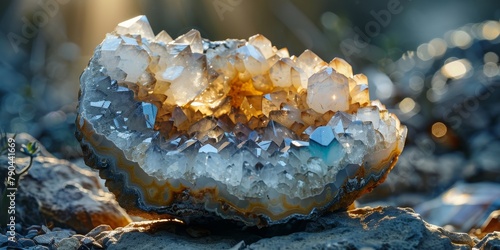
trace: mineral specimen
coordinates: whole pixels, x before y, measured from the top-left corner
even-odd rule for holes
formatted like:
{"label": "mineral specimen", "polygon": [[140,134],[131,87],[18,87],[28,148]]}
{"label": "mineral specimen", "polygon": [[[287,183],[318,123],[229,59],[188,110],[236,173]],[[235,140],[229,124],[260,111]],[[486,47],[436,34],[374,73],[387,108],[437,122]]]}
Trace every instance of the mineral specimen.
{"label": "mineral specimen", "polygon": [[351,65],[337,57],[328,64],[308,49],[299,56],[289,56],[287,49],[277,49],[263,35],[255,35],[246,40],[209,41],[201,37],[198,31],[192,30],[174,40],[164,30],[155,36],[145,16],[140,16],[119,24],[96,49],[93,57],[81,77],[81,88],[77,121],[77,137],[81,143],[87,164],[99,170],[108,187],[116,196],[120,204],[132,214],[150,218],[160,218],[173,215],[187,222],[209,218],[221,218],[240,221],[248,225],[264,226],[286,222],[292,219],[311,219],[328,210],[334,210],[347,207],[358,197],[381,183],[394,165],[403,148],[407,129],[379,101],[370,101],[367,78],[361,74],[353,75]]}

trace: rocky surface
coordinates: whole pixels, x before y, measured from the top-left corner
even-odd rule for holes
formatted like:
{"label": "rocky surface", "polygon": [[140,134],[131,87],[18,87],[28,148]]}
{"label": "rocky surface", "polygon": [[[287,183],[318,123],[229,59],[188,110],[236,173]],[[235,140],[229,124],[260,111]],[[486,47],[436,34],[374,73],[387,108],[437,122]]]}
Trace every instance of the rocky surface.
{"label": "rocky surface", "polygon": [[452,233],[441,228],[429,224],[422,220],[419,215],[408,209],[389,207],[380,207],[376,208],[364,208],[338,214],[331,214],[307,225],[305,232],[295,233],[290,235],[265,239],[249,245],[247,249],[276,249],[280,248],[299,249],[458,249],[470,249],[474,244],[474,240],[466,234]]}
{"label": "rocky surface", "polygon": [[[65,160],[55,158],[42,149],[42,155],[35,158],[33,165],[29,171],[21,180],[16,196],[16,209],[17,223],[24,225],[46,225],[50,224],[63,227],[68,227],[80,233],[85,233],[97,226],[104,223],[113,227],[125,226],[132,220],[117,203],[112,194],[104,192],[96,173],[81,169]],[[3,157],[0,160],[0,169],[3,177],[7,166],[7,158]],[[19,155],[17,159],[18,166],[26,166],[30,158],[23,158]],[[26,138],[30,139],[25,135],[20,135],[17,140],[19,145]]]}
{"label": "rocky surface", "polygon": [[[318,219],[289,227],[269,228],[265,230],[255,230],[250,228],[242,231],[230,228],[204,229],[188,227],[177,221],[165,221],[153,223],[133,223],[126,227],[109,230],[104,226],[84,236],[93,244],[111,249],[230,249],[395,249],[471,249],[478,241],[464,233],[453,233],[427,223],[420,218],[413,210],[393,207],[377,207],[356,209],[348,212],[332,213]],[[74,239],[60,242],[60,246],[74,246],[66,249],[76,249],[77,237],[73,236]],[[489,242],[494,245],[492,238]]]}
{"label": "rocky surface", "polygon": [[487,234],[480,242],[476,244],[475,248],[480,250],[493,249],[500,249],[500,232],[492,232],[494,233]]}

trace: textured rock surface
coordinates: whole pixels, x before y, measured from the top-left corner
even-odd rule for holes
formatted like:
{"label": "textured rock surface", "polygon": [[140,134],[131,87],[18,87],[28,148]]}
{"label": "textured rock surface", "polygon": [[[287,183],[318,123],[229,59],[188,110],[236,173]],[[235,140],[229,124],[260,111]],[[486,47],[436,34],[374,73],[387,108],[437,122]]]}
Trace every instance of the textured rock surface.
{"label": "textured rock surface", "polygon": [[403,148],[407,130],[380,102],[369,100],[367,77],[361,74],[354,75],[351,66],[342,59],[336,58],[327,63],[309,50],[298,56],[289,56],[287,49],[277,49],[263,35],[255,35],[246,40],[207,41],[195,29],[173,40],[164,30],[155,37],[146,18],[141,16],[119,24],[96,49],[93,57],[81,77],[81,90],[77,121],[77,138],[81,142],[87,164],[101,170],[101,176],[107,179],[107,186],[130,213],[151,218],[174,215],[188,222],[214,217],[239,221],[249,225],[264,226],[283,223],[291,219],[307,219],[315,217],[330,209],[345,208],[361,195],[369,191],[383,181],[394,165]]}
{"label": "textured rock surface", "polygon": [[470,249],[476,244],[475,240],[466,234],[450,232],[422,221],[420,217],[411,210],[391,207],[357,209],[349,212],[332,213],[320,218],[316,221],[304,223],[294,229],[303,231],[280,236],[278,234],[284,234],[283,230],[268,231],[264,233],[257,231],[243,231],[226,229],[227,231],[218,232],[213,230],[212,235],[195,238],[181,233],[187,229],[178,229],[183,226],[176,223],[160,223],[153,228],[149,225],[136,225],[103,232],[96,237],[97,241],[111,249],[173,249],[177,248],[188,249],[227,249],[236,247],[232,249]]}
{"label": "textured rock surface", "polygon": [[475,247],[476,249],[483,250],[496,250],[500,249],[500,232],[492,232],[494,233],[487,234]]}
{"label": "textured rock surface", "polygon": [[[130,221],[129,217],[117,203],[112,194],[104,192],[101,188],[98,176],[93,172],[81,169],[67,161],[44,155],[42,150],[42,156],[38,156],[35,160],[32,167],[20,182],[17,194],[16,214],[20,223],[27,225],[53,223],[60,226],[69,227],[79,232],[86,232],[103,223],[116,227],[127,225]],[[0,166],[1,171],[6,171],[6,158],[1,157]],[[24,166],[28,164],[29,158],[18,158],[18,164]],[[22,141],[20,135],[18,142]]]}

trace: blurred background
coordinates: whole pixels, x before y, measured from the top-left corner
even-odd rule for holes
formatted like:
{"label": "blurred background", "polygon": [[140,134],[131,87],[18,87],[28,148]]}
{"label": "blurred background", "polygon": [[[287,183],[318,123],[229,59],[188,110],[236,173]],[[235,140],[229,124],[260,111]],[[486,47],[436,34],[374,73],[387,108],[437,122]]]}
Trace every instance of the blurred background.
{"label": "blurred background", "polygon": [[[371,194],[360,200],[361,204],[373,204],[377,203],[413,206],[425,214],[441,203],[419,208],[418,204],[440,195],[461,183],[500,182],[500,130],[499,79],[500,5],[497,0],[470,1],[466,0],[418,1],[405,0],[355,1],[224,0],[165,0],[161,1],[99,0],[2,0],[0,6],[0,128],[8,132],[26,132],[38,139],[56,156],[71,160],[81,157],[79,146],[73,135],[80,75],[93,53],[94,49],[119,22],[143,14],[147,16],[155,33],[165,30],[174,38],[194,28],[199,30],[203,37],[213,40],[232,38],[247,38],[258,33],[263,34],[278,48],[287,47],[291,54],[299,55],[306,49],[312,50],[326,61],[339,56],[351,63],[355,73],[365,73],[369,79],[371,99],[379,99],[409,127],[407,145],[398,165],[385,183]],[[500,208],[500,197],[475,201],[489,212]],[[473,203],[470,196],[458,204]],[[444,216],[434,216],[436,220]]]}

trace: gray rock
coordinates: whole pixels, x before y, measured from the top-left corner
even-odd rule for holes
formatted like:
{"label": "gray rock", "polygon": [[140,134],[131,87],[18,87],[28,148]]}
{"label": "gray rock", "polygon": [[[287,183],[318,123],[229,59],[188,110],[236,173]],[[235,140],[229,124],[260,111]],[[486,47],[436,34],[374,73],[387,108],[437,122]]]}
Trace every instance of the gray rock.
{"label": "gray rock", "polygon": [[[228,229],[224,233],[213,230],[211,235],[198,238],[191,237],[186,233],[182,233],[179,226],[172,230],[165,230],[165,226],[130,226],[100,233],[104,247],[111,249],[132,249],[136,250],[145,249],[347,249],[470,249],[477,243],[469,235],[461,233],[453,233],[425,222],[413,210],[393,207],[377,207],[356,209],[348,212],[332,213],[324,216],[315,221],[311,221],[304,224],[289,224],[292,232],[286,235],[284,227],[259,230],[250,229],[246,230]],[[161,227],[163,230],[156,230]]]}
{"label": "gray rock", "polygon": [[98,248],[102,248],[102,245],[95,240],[94,238],[89,237],[85,237],[80,240],[80,241],[82,244],[90,248],[91,247]]}
{"label": "gray rock", "polygon": [[240,242],[231,248],[230,250],[242,250],[244,249],[246,245],[244,241],[240,241]]}
{"label": "gray rock", "polygon": [[166,249],[228,249],[237,244],[233,239],[219,239],[211,237],[197,238],[182,237],[168,232],[159,232],[152,235],[139,232],[130,232],[128,233],[124,233],[118,240],[107,246],[107,249],[111,250],[132,249],[159,249],[157,250]]}
{"label": "gray rock", "polygon": [[48,233],[52,231],[46,226],[44,225],[41,225],[41,229],[44,233]]}
{"label": "gray rock", "polygon": [[71,237],[74,238],[78,240],[79,241],[81,241],[85,236],[80,234],[76,234]]}
{"label": "gray rock", "polygon": [[32,239],[38,244],[51,245],[57,243],[66,238],[70,237],[75,233],[67,230],[63,230],[61,231],[56,231],[48,232],[48,233],[36,236]]}
{"label": "gray rock", "polygon": [[29,230],[27,234],[26,233],[25,238],[27,238],[31,239],[38,235],[38,230],[32,229],[33,230]]}
{"label": "gray rock", "polygon": [[0,234],[0,246],[7,242],[8,242],[8,237],[6,235]]}
{"label": "gray rock", "polygon": [[94,238],[99,234],[102,232],[106,231],[110,231],[113,230],[111,226],[103,224],[96,227],[86,234],[85,236],[89,237],[93,237]]}
{"label": "gray rock", "polygon": [[52,244],[54,241],[54,237],[50,235],[45,234],[36,236],[32,239],[38,244],[42,244],[47,245]]}
{"label": "gray rock", "polygon": [[18,243],[19,243],[24,247],[29,247],[34,246],[36,245],[34,241],[30,239],[23,238],[19,240],[18,239]]}
{"label": "gray rock", "polygon": [[[98,225],[105,223],[113,227],[125,226],[132,221],[115,200],[112,194],[103,191],[97,174],[88,170],[84,170],[69,162],[48,156],[37,156],[31,169],[21,180],[17,195],[16,214],[20,223],[25,225],[53,223],[62,227],[69,227],[81,233],[86,233]],[[0,161],[0,174],[2,177],[7,165],[7,158],[1,156]],[[17,156],[19,166],[27,166],[29,159]]]}
{"label": "gray rock", "polygon": [[363,208],[337,214],[331,214],[309,224],[305,232],[294,233],[286,236],[275,237],[261,240],[248,246],[247,249],[363,249],[470,249],[474,244],[473,239],[466,234],[452,233],[441,228],[428,224],[410,209],[387,207],[380,207],[376,208]]}
{"label": "gray rock", "polygon": [[500,232],[492,232],[494,233],[487,234],[475,247],[475,249],[482,250],[491,250],[495,249],[496,250],[500,249]]}
{"label": "gray rock", "polygon": [[80,247],[80,243],[79,240],[73,237],[72,237],[61,240],[57,245],[57,250],[76,250]]}

